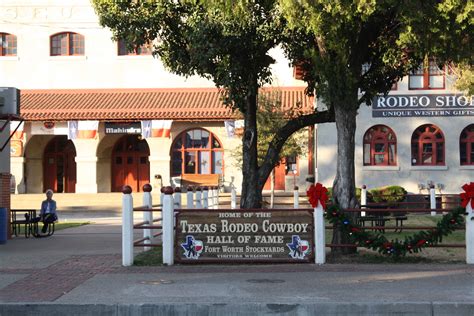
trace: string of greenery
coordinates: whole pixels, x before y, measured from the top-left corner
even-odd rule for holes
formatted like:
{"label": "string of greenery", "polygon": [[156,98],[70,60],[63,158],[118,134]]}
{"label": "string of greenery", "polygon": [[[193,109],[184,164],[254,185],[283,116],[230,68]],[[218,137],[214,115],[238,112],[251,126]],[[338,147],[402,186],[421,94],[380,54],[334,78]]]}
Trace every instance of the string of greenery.
{"label": "string of greenery", "polygon": [[365,229],[356,223],[352,222],[347,213],[341,212],[337,205],[332,205],[328,207],[325,215],[329,222],[341,229],[343,234],[347,234],[352,242],[358,246],[368,248],[377,251],[382,254],[398,257],[404,256],[408,253],[419,253],[423,248],[435,245],[440,242],[447,236],[457,229],[464,227],[464,220],[465,208],[459,207],[444,215],[434,228],[431,230],[420,231],[410,236],[406,236],[403,241],[398,239],[393,240],[389,240],[381,233],[376,233]]}

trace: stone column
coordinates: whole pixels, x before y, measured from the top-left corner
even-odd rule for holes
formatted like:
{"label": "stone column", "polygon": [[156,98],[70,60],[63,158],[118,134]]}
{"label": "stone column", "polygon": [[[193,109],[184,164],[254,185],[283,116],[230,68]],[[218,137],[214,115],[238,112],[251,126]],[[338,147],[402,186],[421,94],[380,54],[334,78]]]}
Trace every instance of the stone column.
{"label": "stone column", "polygon": [[[162,185],[167,186],[175,183],[171,183],[170,174],[170,149],[172,142],[172,140],[168,138],[148,138],[146,139],[150,149],[150,155],[149,159],[150,165],[150,181],[154,188],[159,189]],[[161,175],[161,181],[155,176]]]}
{"label": "stone column", "polygon": [[24,166],[26,159],[23,157],[11,157],[11,172],[15,182],[15,194],[21,194],[26,193],[26,189],[24,175],[25,166]]}
{"label": "stone column", "polygon": [[96,154],[99,141],[98,139],[73,139],[76,151],[76,193],[98,193],[97,176],[97,158]]}

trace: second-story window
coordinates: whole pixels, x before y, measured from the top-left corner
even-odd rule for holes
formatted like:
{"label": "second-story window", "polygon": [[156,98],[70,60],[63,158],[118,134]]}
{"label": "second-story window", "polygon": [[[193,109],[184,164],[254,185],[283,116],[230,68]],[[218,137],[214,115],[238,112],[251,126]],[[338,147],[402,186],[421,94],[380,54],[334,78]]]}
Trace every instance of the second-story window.
{"label": "second-story window", "polygon": [[151,44],[147,44],[136,47],[131,50],[128,49],[127,42],[124,40],[119,40],[118,43],[118,55],[120,56],[133,55],[151,55],[152,53],[152,46]]}
{"label": "second-story window", "polygon": [[445,74],[444,69],[439,68],[438,64],[433,60],[426,61],[409,75],[409,89],[444,89],[445,85]]}
{"label": "second-story window", "polygon": [[78,56],[84,55],[84,36],[76,33],[70,32],[65,32],[57,34],[51,36],[50,45],[51,52],[50,55],[53,56],[69,56],[80,55]]}
{"label": "second-story window", "polygon": [[16,56],[17,54],[17,39],[15,35],[6,33],[0,33],[0,56]]}

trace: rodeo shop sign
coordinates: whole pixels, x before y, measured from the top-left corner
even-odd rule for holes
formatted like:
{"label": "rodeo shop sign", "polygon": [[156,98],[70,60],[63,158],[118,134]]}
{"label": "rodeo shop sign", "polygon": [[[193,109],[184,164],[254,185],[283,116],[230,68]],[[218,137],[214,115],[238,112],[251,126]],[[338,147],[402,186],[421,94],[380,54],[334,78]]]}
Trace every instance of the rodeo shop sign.
{"label": "rodeo shop sign", "polygon": [[181,210],[177,216],[176,224],[175,257],[180,263],[217,262],[314,262],[314,237],[313,210],[296,210],[222,210],[218,211],[196,210]]}
{"label": "rodeo shop sign", "polygon": [[474,100],[473,96],[457,95],[451,94],[449,95],[395,95],[379,96],[375,97],[372,106],[372,117],[415,117],[458,116],[474,116]]}

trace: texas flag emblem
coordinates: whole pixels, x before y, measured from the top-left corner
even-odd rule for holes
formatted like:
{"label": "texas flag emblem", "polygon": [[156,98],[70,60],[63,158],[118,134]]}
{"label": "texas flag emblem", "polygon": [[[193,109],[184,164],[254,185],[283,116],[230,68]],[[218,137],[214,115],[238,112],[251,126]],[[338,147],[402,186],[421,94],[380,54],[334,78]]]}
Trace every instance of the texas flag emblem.
{"label": "texas flag emblem", "polygon": [[292,238],[292,242],[287,244],[288,248],[290,249],[289,256],[294,259],[305,259],[306,255],[308,255],[309,251],[310,251],[309,242],[306,240],[301,240],[301,238],[297,235],[293,235]]}
{"label": "texas flag emblem", "polygon": [[184,250],[184,254],[187,259],[198,259],[203,250],[203,242],[200,240],[195,240],[194,236],[190,235],[189,235],[185,237],[187,238],[186,239],[185,243],[182,243],[181,246]]}

